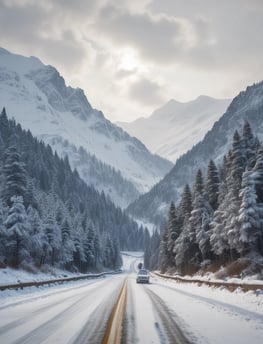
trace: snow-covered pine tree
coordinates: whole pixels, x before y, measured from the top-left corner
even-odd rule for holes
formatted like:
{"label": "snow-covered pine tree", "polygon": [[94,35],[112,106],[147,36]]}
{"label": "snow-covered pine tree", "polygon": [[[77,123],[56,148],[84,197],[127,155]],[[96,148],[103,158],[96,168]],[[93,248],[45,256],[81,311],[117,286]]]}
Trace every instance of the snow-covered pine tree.
{"label": "snow-covered pine tree", "polygon": [[4,222],[6,215],[6,209],[3,204],[2,200],[0,198],[0,265],[3,264],[5,264],[6,258],[6,253],[7,255],[6,249],[8,237],[7,239],[7,232]]}
{"label": "snow-covered pine tree", "polygon": [[253,169],[253,177],[255,181],[255,185],[257,196],[258,201],[259,203],[263,203],[263,146],[260,146],[257,152],[256,157],[256,161],[255,165]]}
{"label": "snow-covered pine tree", "polygon": [[84,246],[85,260],[87,264],[87,268],[94,268],[95,266],[95,232],[94,227],[90,220],[88,218],[85,228],[85,233]]}
{"label": "snow-covered pine tree", "polygon": [[219,205],[217,209],[214,213],[210,225],[210,241],[211,249],[217,258],[223,264],[228,257],[229,247],[226,230],[225,231],[227,221],[226,210],[229,206],[229,199],[227,196],[227,187],[226,182],[224,179],[219,186],[219,195],[218,199],[219,201]]}
{"label": "snow-covered pine tree", "polygon": [[8,139],[10,135],[10,131],[11,132],[5,108],[4,107],[0,115],[0,129],[1,135],[3,139],[3,141],[7,144]]}
{"label": "snow-covered pine tree", "polygon": [[167,246],[168,240],[168,230],[167,226],[163,226],[165,227],[161,230],[161,238],[159,250],[158,262],[158,266],[162,274],[163,273],[167,270],[167,269],[169,265],[168,252]]}
{"label": "snow-covered pine tree", "polygon": [[243,173],[242,183],[242,187],[240,191],[241,205],[239,210],[238,225],[239,233],[238,237],[239,241],[236,245],[237,251],[242,255],[253,252],[258,252],[259,248],[259,241],[262,236],[262,230],[263,208],[262,206],[260,207],[257,202],[257,197],[255,187],[255,182],[253,178],[251,171],[247,171]]}
{"label": "snow-covered pine tree", "polygon": [[243,147],[246,164],[247,169],[251,169],[255,164],[256,151],[257,145],[257,141],[254,137],[251,127],[248,121],[246,120],[243,127],[243,133],[241,141],[241,143]]}
{"label": "snow-covered pine tree", "polygon": [[166,225],[167,229],[167,252],[168,266],[171,267],[175,266],[174,251],[174,247],[176,239],[178,238],[180,233],[180,229],[177,217],[175,205],[173,201],[172,200],[170,207],[168,217],[168,221]]}
{"label": "snow-covered pine tree", "polygon": [[11,205],[11,197],[16,196],[22,196],[24,200],[26,192],[26,171],[24,167],[25,165],[21,160],[20,154],[19,154],[15,145],[12,145],[7,149],[5,153],[4,168],[4,173],[5,179],[3,195],[4,193],[4,199],[9,206]]}
{"label": "snow-covered pine tree", "polygon": [[101,267],[102,263],[102,250],[101,245],[100,238],[98,233],[95,233],[94,244],[94,250],[95,264],[95,268],[97,269]]}
{"label": "snow-covered pine tree", "polygon": [[29,244],[30,238],[29,225],[27,216],[23,202],[23,196],[12,196],[11,199],[11,206],[9,210],[7,219],[5,220],[4,224],[7,230],[7,239],[8,237],[7,246],[7,260],[8,264],[12,266],[17,267],[23,262],[30,262]]}
{"label": "snow-covered pine tree", "polygon": [[61,251],[62,249],[61,255],[62,255],[61,259],[64,264],[65,268],[69,270],[72,269],[73,261],[73,256],[75,249],[75,247],[73,239],[72,240],[73,234],[72,225],[70,219],[66,215],[62,221],[60,228],[61,232],[61,245],[62,243]]}
{"label": "snow-covered pine tree", "polygon": [[103,265],[108,268],[112,268],[113,264],[114,256],[114,251],[113,244],[112,240],[108,234],[106,236],[104,246],[105,244],[104,250]]}
{"label": "snow-covered pine tree", "polygon": [[[209,202],[209,196],[212,201],[216,200],[218,192],[218,186],[215,186],[218,177],[216,169],[214,163],[210,161],[208,166],[206,190],[208,190],[206,193],[205,188],[206,187],[202,187],[202,184],[198,187],[196,185],[196,190],[200,190],[195,192],[195,197],[193,203],[193,209],[191,213],[190,222],[191,226],[195,227],[195,241],[201,253],[200,262],[211,257],[211,251],[209,239],[210,235],[210,224],[213,213],[213,210]],[[201,183],[202,179],[197,175],[196,183]]]}
{"label": "snow-covered pine tree", "polygon": [[47,214],[45,216],[43,223],[44,230],[47,240],[48,245],[44,247],[44,258],[45,256],[44,262],[49,264],[53,266],[57,263],[63,263],[61,260],[61,254],[60,250],[62,245],[61,233],[56,221],[54,209],[49,209]]}
{"label": "snow-covered pine tree", "polygon": [[48,245],[46,236],[45,235],[42,221],[39,215],[38,210],[34,208],[30,205],[27,210],[28,221],[29,225],[29,233],[30,237],[28,243],[29,241],[29,248],[31,256],[33,259],[35,265],[37,266],[41,266],[41,258],[43,257],[44,251],[44,247]]}
{"label": "snow-covered pine tree", "polygon": [[219,175],[218,170],[213,160],[210,160],[207,171],[206,183],[205,188],[207,194],[208,200],[213,210],[216,210],[218,206],[219,183]]}
{"label": "snow-covered pine tree", "polygon": [[246,164],[244,147],[242,142],[238,131],[236,130],[233,137],[233,142],[230,157],[231,168],[230,173],[231,180],[228,180],[228,185],[232,184],[231,185],[232,188],[232,192],[234,192],[234,196],[238,199],[239,191],[241,186],[242,176],[242,175],[245,170]]}
{"label": "snow-covered pine tree", "polygon": [[189,219],[191,214],[192,208],[192,196],[190,188],[188,184],[186,184],[183,191],[180,203],[179,202],[178,213],[178,217],[179,225],[183,228],[185,223],[188,222]]}
{"label": "snow-covered pine tree", "polygon": [[189,219],[189,228],[190,230],[189,235],[190,247],[189,247],[191,254],[189,261],[189,264],[197,266],[200,261],[200,251],[197,239],[197,232],[202,230],[202,225],[203,220],[204,202],[204,185],[202,173],[200,169],[198,169],[193,190],[193,199],[191,215]]}
{"label": "snow-covered pine tree", "polygon": [[85,234],[84,231],[82,224],[81,214],[79,213],[75,216],[73,225],[74,229],[73,235],[73,239],[75,250],[73,254],[74,260],[74,265],[79,271],[84,272],[85,272],[85,267],[86,259],[84,250],[84,246],[83,239]]}
{"label": "snow-covered pine tree", "polygon": [[179,204],[178,211],[178,220],[180,228],[180,232],[179,236],[176,240],[174,246],[174,253],[176,265],[177,269],[181,271],[187,267],[187,262],[190,257],[190,248],[191,244],[189,239],[190,235],[190,224],[189,219],[191,215],[192,207],[192,196],[190,188],[188,184],[186,184],[183,191],[181,200]]}

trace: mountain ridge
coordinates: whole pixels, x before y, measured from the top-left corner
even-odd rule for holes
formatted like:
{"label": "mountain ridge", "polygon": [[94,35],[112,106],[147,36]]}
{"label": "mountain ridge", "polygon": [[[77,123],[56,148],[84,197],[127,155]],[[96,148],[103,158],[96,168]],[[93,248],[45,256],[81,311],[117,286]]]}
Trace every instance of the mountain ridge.
{"label": "mountain ridge", "polygon": [[[67,141],[78,149],[81,147],[91,155],[96,156],[97,160],[114,168],[117,172],[121,173],[123,178],[132,183],[139,193],[147,191],[168,172],[172,165],[169,161],[150,153],[144,145],[137,139],[131,137],[124,131],[105,118],[102,112],[92,107],[82,89],[66,86],[64,79],[54,67],[44,64],[37,58],[13,54],[4,49],[0,49],[0,106],[5,107],[10,115],[25,128],[31,130],[34,135],[51,145],[54,150],[58,149],[57,145],[52,145],[52,138],[60,137],[62,141]],[[121,199],[122,191],[118,196],[120,206],[124,207],[134,198],[134,194]],[[74,168],[75,157],[69,157],[70,162]],[[85,181],[89,184],[90,177],[86,176]],[[62,148],[61,146],[58,154],[63,155]],[[108,190],[115,185],[109,185]]]}
{"label": "mountain ridge", "polygon": [[[207,132],[203,140],[195,145],[178,159],[174,166],[162,180],[158,183],[147,193],[139,197],[138,200],[129,205],[128,210],[134,217],[142,220],[159,224],[163,222],[167,214],[168,208],[171,201],[177,201],[186,183],[192,185],[196,173],[199,168],[206,174],[206,170],[209,160],[213,159],[216,164],[221,163],[224,156],[231,146],[232,142],[233,134],[235,130],[241,131],[245,120],[249,122],[254,133],[263,141],[263,81],[260,82],[247,87],[245,91],[241,91],[233,100],[226,111],[219,120],[215,122],[211,130]],[[144,210],[142,214],[141,208]]]}
{"label": "mountain ridge", "polygon": [[154,153],[156,153],[174,162],[195,144],[202,140],[207,131],[211,128],[214,123],[225,111],[230,102],[230,99],[217,99],[202,95],[191,101],[187,102],[180,102],[174,99],[170,100],[161,107],[154,111],[151,116],[144,118],[140,118],[130,123],[118,122],[118,124],[132,135],[138,138]]}

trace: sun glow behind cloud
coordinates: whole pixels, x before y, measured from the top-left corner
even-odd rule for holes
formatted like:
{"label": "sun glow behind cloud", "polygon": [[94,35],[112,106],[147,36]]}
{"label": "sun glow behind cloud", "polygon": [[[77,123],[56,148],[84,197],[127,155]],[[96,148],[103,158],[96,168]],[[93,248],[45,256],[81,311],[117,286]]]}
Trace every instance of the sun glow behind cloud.
{"label": "sun glow behind cloud", "polygon": [[0,0],[0,36],[1,46],[12,52],[29,56],[37,56],[43,62],[57,68],[69,86],[83,88],[93,106],[100,109],[112,120],[130,120],[149,115],[166,100],[173,98],[182,101],[189,101],[202,94],[220,98],[230,98],[252,83],[262,80],[263,45],[261,45],[263,5],[262,0],[223,0],[219,2],[208,0],[188,0],[183,3],[179,0],[99,0],[95,1],[89,0],[46,0],[45,4],[36,0]]}
{"label": "sun glow behind cloud", "polygon": [[121,70],[128,71],[128,72],[133,71],[135,71],[138,67],[139,66],[139,62],[133,50],[126,50],[121,54],[120,61],[118,68]]}

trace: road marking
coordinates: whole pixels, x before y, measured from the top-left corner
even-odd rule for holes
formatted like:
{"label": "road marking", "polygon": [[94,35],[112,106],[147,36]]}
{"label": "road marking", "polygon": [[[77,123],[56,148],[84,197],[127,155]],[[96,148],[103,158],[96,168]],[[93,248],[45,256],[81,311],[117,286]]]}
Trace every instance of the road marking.
{"label": "road marking", "polygon": [[116,302],[113,308],[103,340],[102,344],[119,344],[121,343],[122,331],[123,320],[125,312],[126,307],[127,295],[127,277],[124,282]]}

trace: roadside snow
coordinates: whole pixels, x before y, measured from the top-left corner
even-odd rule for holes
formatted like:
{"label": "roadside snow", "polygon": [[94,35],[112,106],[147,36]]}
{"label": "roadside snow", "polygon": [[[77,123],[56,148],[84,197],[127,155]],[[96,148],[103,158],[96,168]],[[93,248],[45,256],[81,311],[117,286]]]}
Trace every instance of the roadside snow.
{"label": "roadside snow", "polygon": [[[192,283],[177,282],[152,275],[150,285],[136,285],[136,274],[138,263],[143,261],[143,252],[123,252],[123,276],[118,275],[109,277],[115,284],[127,275],[129,282],[129,297],[127,307],[127,312],[130,320],[128,328],[133,328],[134,332],[130,335],[133,343],[141,344],[166,343],[160,339],[160,335],[157,331],[160,325],[158,317],[147,293],[148,289],[162,299],[172,316],[187,335],[192,343],[201,344],[248,344],[261,344],[263,336],[263,294],[250,291],[245,293],[238,289],[232,293],[225,288],[218,288]],[[69,282],[65,285],[61,285],[26,288],[22,290],[10,290],[0,291],[0,308],[28,299],[42,298],[51,295],[55,295],[62,289],[69,289],[95,283],[94,287],[100,281],[96,280]],[[48,274],[40,273],[36,275],[21,271],[7,268],[0,270],[0,284],[4,284],[40,280],[54,279],[54,277],[64,277],[65,271],[56,270]],[[109,287],[109,279],[105,278],[105,287],[96,293],[96,299],[100,299]],[[67,273],[68,277],[74,274]]]}
{"label": "roadside snow", "polygon": [[227,343],[236,344],[245,344],[249,343],[258,344],[262,343],[263,333],[263,294],[257,294],[251,291],[245,293],[238,289],[232,293],[225,288],[216,288],[203,285],[199,286],[195,283],[180,283],[170,280],[152,277],[152,290],[165,301],[169,308],[175,313],[182,328],[187,332],[192,333],[194,343],[202,343],[223,344]]}
{"label": "roadside snow", "polygon": [[8,268],[0,269],[0,285],[3,285],[20,283],[36,281],[40,281],[49,280],[57,278],[61,278],[65,277],[76,276],[76,272],[75,274],[61,270],[57,269],[53,269],[46,273],[39,271],[36,273],[26,272],[28,271],[18,269],[14,269],[7,267]]}

